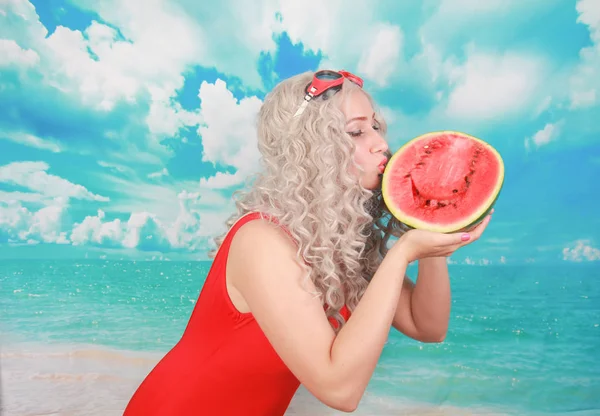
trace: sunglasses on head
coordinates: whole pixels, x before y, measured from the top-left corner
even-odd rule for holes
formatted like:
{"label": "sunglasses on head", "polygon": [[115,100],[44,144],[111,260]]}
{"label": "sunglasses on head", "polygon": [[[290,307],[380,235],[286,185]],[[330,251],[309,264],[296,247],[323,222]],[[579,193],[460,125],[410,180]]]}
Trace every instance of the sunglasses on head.
{"label": "sunglasses on head", "polygon": [[360,87],[363,88],[363,80],[359,77],[347,71],[322,70],[315,73],[311,82],[305,89],[306,94],[303,102],[294,115],[294,117],[301,115],[303,113],[311,99],[318,97],[330,90],[339,91],[345,79],[348,79]]}

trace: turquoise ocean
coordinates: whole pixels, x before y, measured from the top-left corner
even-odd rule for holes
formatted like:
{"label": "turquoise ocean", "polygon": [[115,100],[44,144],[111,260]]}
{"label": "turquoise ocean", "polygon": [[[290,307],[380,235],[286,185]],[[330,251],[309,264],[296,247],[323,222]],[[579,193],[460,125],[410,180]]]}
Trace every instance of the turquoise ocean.
{"label": "turquoise ocean", "polygon": [[[527,265],[450,266],[453,296],[452,316],[447,340],[439,344],[422,344],[392,331],[364,400],[356,414],[365,415],[433,414],[600,415],[600,269],[598,265],[562,264],[545,266]],[[184,329],[211,263],[205,262],[111,261],[66,260],[53,261],[8,260],[0,262],[0,344],[2,379],[1,389],[4,415],[54,414],[59,415],[119,415],[139,383],[160,357],[177,342]],[[319,405],[305,392],[300,392],[292,403],[289,414],[338,414]],[[417,270],[412,266],[408,274],[414,277]]]}

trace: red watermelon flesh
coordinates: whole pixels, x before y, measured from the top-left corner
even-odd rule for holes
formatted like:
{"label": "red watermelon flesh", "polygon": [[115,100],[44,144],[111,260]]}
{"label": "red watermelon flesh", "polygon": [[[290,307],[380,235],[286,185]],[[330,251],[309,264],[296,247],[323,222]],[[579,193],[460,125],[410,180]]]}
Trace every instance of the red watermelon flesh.
{"label": "red watermelon flesh", "polygon": [[425,134],[410,141],[400,148],[389,161],[383,174],[382,185],[383,198],[390,212],[403,223],[411,227],[441,232],[452,232],[465,229],[480,221],[489,212],[496,200],[503,185],[504,175],[504,165],[500,154],[490,145],[482,140],[463,133],[451,131],[444,131]]}

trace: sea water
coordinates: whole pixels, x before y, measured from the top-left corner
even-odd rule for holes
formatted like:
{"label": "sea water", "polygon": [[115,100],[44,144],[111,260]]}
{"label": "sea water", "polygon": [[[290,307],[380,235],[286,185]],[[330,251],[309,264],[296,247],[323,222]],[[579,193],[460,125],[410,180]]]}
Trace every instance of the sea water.
{"label": "sea water", "polygon": [[[444,343],[423,344],[392,330],[372,380],[356,415],[390,415],[411,414],[600,415],[600,269],[598,265],[561,264],[548,266],[450,266],[452,286],[452,312],[449,332]],[[136,387],[160,358],[181,336],[210,266],[209,262],[49,261],[0,261],[0,331],[1,401],[5,415],[120,415]],[[287,412],[291,415],[327,415],[342,414],[325,408],[302,387]]]}

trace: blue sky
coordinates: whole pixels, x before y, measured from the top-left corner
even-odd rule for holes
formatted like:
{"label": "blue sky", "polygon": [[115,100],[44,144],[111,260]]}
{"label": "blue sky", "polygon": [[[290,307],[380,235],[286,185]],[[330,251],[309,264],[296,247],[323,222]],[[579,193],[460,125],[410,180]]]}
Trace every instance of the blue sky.
{"label": "blue sky", "polygon": [[71,258],[204,259],[210,238],[224,229],[224,221],[233,208],[230,196],[258,166],[254,118],[266,92],[278,81],[298,72],[320,68],[344,68],[362,76],[388,120],[390,147],[394,150],[417,134],[439,129],[462,130],[490,142],[503,154],[507,170],[505,186],[485,238],[456,254],[451,261],[464,264],[505,264],[600,261],[599,180],[600,174],[600,26],[600,3],[595,0],[564,1],[446,0],[411,2],[307,2],[260,0],[251,9],[241,0],[210,4],[188,0],[127,1],[113,0],[7,0],[0,8],[0,258]]}

